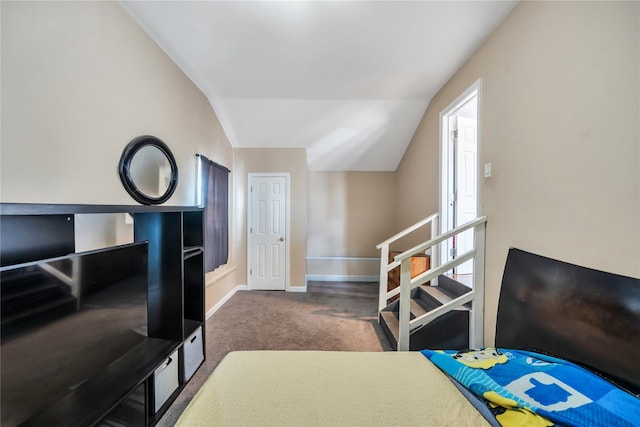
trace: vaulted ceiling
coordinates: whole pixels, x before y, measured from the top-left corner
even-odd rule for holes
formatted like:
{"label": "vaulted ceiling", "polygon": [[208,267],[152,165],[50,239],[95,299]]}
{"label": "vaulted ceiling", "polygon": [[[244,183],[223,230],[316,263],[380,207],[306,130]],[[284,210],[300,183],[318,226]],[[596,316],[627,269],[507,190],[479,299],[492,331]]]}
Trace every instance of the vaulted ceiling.
{"label": "vaulted ceiling", "polygon": [[517,2],[509,1],[121,1],[122,6],[192,80],[208,98],[232,145],[236,147],[306,147],[310,171],[392,171],[396,169],[431,99],[447,81],[508,15]]}

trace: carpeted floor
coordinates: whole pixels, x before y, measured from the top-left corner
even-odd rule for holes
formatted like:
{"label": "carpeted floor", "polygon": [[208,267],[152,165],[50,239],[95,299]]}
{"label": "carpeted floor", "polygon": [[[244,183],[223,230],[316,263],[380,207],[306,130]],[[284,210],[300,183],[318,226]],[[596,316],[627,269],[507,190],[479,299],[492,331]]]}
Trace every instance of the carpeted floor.
{"label": "carpeted floor", "polygon": [[392,350],[376,320],[378,289],[377,283],[309,282],[307,293],[299,293],[275,291],[254,291],[238,292],[223,305],[206,323],[206,359],[158,424],[162,427],[173,426],[186,406],[213,370],[228,352],[239,350],[321,350],[346,351],[385,351]]}

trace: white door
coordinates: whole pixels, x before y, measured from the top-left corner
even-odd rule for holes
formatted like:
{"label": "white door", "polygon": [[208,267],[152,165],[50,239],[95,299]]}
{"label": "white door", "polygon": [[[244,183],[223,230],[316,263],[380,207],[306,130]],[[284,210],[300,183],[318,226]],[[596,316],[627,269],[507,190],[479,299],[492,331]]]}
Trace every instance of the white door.
{"label": "white door", "polygon": [[[456,175],[456,198],[454,220],[456,227],[464,224],[477,218],[477,146],[476,135],[477,119],[457,116],[456,161],[455,171]],[[472,229],[458,235],[454,245],[455,254],[459,257],[473,248],[474,233]],[[456,274],[472,274],[473,261],[469,260],[456,268]]]}
{"label": "white door", "polygon": [[[441,184],[440,213],[441,232],[446,232],[462,225],[478,217],[479,211],[478,153],[479,153],[477,120],[479,112],[477,85],[475,84],[441,113],[441,149],[440,180]],[[463,255],[473,248],[474,230],[469,230],[443,242],[441,247],[440,258],[441,263],[445,263]],[[473,270],[473,261],[469,261],[453,269],[453,274],[471,274]]]}
{"label": "white door", "polygon": [[249,174],[249,232],[248,236],[249,262],[248,281],[249,289],[256,290],[285,290],[287,278],[287,250],[288,225],[287,214],[288,192],[288,175],[267,175]]}

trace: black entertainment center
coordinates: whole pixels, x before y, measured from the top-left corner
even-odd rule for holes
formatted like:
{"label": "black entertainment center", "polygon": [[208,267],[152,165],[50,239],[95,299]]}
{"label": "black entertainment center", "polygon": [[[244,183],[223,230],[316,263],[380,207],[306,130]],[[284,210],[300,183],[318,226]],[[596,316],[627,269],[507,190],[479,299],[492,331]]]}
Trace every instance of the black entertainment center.
{"label": "black entertainment center", "polygon": [[[203,213],[201,208],[160,206],[14,204],[2,203],[0,207],[0,279],[2,306],[0,382],[2,425],[59,426],[121,425],[154,426],[204,360],[204,321],[205,317],[203,231]],[[85,252],[75,253],[75,214],[131,214],[134,219],[133,243]]]}

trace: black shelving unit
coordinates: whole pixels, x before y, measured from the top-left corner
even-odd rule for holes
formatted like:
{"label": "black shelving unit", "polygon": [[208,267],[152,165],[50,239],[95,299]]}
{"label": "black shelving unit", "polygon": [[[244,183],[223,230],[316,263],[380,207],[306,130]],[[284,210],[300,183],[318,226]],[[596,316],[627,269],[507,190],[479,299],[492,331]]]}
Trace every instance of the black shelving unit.
{"label": "black shelving unit", "polygon": [[[0,204],[0,257],[3,266],[67,255],[75,251],[74,238],[74,215],[79,214],[130,213],[134,218],[134,242],[148,242],[147,338],[124,356],[78,386],[50,407],[27,421],[25,425],[81,426],[92,425],[155,425],[189,380],[184,371],[194,371],[204,360],[204,323],[205,317],[203,225],[203,210],[195,207],[95,205],[6,204]],[[168,390],[169,396],[157,409],[153,401],[158,387],[164,387],[166,380],[159,371],[170,363],[177,367],[177,388]],[[179,355],[177,360],[171,360],[171,355]],[[3,363],[2,370],[12,368]]]}
{"label": "black shelving unit", "polygon": [[182,218],[183,230],[182,238],[183,286],[183,310],[182,314],[183,336],[184,345],[180,348],[180,382],[187,382],[204,359],[205,337],[204,331],[205,311],[204,256],[204,221],[203,210],[183,212]]}

